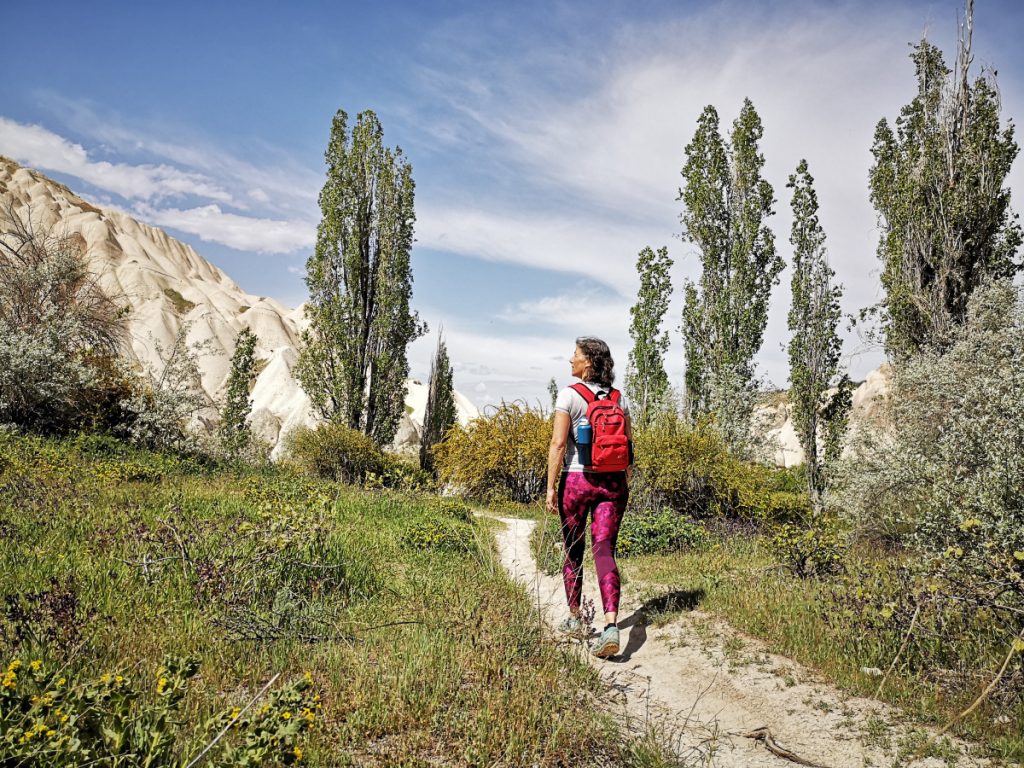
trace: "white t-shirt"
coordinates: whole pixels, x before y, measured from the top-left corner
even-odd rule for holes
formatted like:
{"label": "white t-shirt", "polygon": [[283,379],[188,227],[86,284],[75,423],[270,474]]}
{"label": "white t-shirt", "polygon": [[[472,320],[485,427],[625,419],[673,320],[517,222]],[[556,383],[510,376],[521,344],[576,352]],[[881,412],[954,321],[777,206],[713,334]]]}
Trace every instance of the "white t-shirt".
{"label": "white t-shirt", "polygon": [[[565,387],[558,393],[553,411],[567,413],[570,418],[570,430],[567,442],[563,466],[563,471],[570,472],[584,472],[584,467],[578,460],[575,433],[576,428],[581,419],[586,415],[587,403],[583,397],[571,387]],[[596,394],[600,392],[608,393],[609,389],[595,382],[583,382],[590,390]],[[625,414],[629,416],[628,405],[624,396],[620,393],[619,404]]]}

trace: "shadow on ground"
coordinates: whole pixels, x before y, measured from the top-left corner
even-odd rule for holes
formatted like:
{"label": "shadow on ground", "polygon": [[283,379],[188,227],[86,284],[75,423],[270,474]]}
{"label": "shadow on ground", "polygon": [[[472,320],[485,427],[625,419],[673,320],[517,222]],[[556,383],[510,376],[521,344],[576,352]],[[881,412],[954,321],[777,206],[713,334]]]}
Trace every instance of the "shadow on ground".
{"label": "shadow on ground", "polygon": [[704,589],[696,590],[677,590],[651,599],[642,604],[632,615],[619,622],[620,629],[630,629],[627,645],[618,655],[608,660],[621,663],[629,661],[632,655],[644,645],[647,639],[646,627],[660,616],[671,613],[694,610],[705,595]]}

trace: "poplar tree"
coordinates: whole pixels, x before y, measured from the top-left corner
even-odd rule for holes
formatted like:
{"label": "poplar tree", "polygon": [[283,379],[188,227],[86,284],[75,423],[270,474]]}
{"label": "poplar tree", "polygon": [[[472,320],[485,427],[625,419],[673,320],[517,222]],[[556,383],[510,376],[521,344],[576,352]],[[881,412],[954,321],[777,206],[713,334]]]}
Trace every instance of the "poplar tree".
{"label": "poplar tree", "polygon": [[[834,272],[828,264],[824,232],[818,217],[818,201],[806,160],[801,160],[794,174],[790,175],[787,187],[793,190],[791,203],[793,215],[790,240],[793,247],[792,303],[788,316],[788,325],[792,335],[788,347],[790,370],[790,398],[797,435],[806,457],[808,486],[814,511],[820,510],[824,483],[823,462],[818,450],[819,428],[823,435],[832,427],[827,421],[845,420],[845,411],[824,401],[837,375],[842,344],[837,330],[841,317],[840,300],[843,289],[834,283]],[[847,395],[844,381],[835,392],[841,399]]]}
{"label": "poplar tree", "polygon": [[554,409],[557,401],[557,397],[559,390],[557,383],[553,376],[549,381],[547,387],[547,391],[550,397],[552,411]]}
{"label": "poplar tree", "polygon": [[296,365],[296,376],[322,418],[363,432],[383,448],[394,439],[404,407],[408,344],[427,330],[409,306],[412,290],[410,258],[415,217],[413,173],[400,148],[384,148],[382,127],[373,111],[360,112],[349,136],[346,113],[339,110],[334,118],[326,154],[327,177],[319,198],[322,213],[315,250],[306,263],[306,281],[310,296],[305,312],[310,326],[303,336],[303,347]]}
{"label": "poplar tree", "polygon": [[442,335],[439,333],[438,341],[431,367],[428,390],[428,395],[421,437],[420,464],[424,470],[434,472],[434,464],[433,447],[442,440],[449,429],[456,424],[457,412],[454,399],[453,372]]}
{"label": "poplar tree", "polygon": [[219,427],[219,433],[222,445],[229,458],[235,459],[242,455],[251,442],[252,436],[247,420],[252,408],[250,389],[255,379],[255,348],[258,337],[247,327],[242,329],[236,337],[226,389],[226,398]]}
{"label": "poplar tree", "polygon": [[951,341],[953,331],[965,321],[969,295],[987,279],[1010,279],[1023,267],[1016,253],[1022,241],[1020,226],[1010,208],[1010,191],[1004,184],[1018,150],[1012,122],[1000,126],[1000,99],[992,70],[969,82],[974,3],[969,1],[959,39],[955,71],[948,68],[939,49],[923,39],[910,54],[916,70],[917,96],[901,110],[893,131],[885,117],[877,124],[872,151],[875,161],[870,171],[871,200],[880,216],[881,232],[877,253],[883,265],[882,282],[885,294],[881,302],[863,314],[878,313],[888,354],[898,362],[926,348],[942,352]]}
{"label": "poplar tree", "polygon": [[664,247],[655,252],[649,246],[640,251],[637,262],[637,270],[641,281],[636,303],[630,310],[631,318],[630,334],[633,344],[629,357],[629,364],[625,388],[638,425],[646,425],[666,404],[669,392],[669,382],[664,366],[664,356],[668,349],[669,339],[667,331],[659,333],[663,319],[668,308],[672,288],[669,272],[673,263]]}
{"label": "poplar tree", "polygon": [[685,382],[687,409],[692,420],[711,414],[732,450],[742,450],[747,443],[753,406],[755,368],[754,357],[762,345],[771,290],[785,264],[775,251],[774,235],[764,221],[773,213],[774,195],[772,187],[761,175],[765,160],[758,147],[764,128],[750,100],[746,98],[738,118],[733,122],[728,148],[719,131],[719,117],[714,107],[708,104],[699,118],[696,133],[686,149],[686,161],[682,170],[684,181],[679,196],[686,208],[681,216],[684,238],[696,245],[703,270],[696,284],[687,280],[684,290],[683,332],[686,358]]}

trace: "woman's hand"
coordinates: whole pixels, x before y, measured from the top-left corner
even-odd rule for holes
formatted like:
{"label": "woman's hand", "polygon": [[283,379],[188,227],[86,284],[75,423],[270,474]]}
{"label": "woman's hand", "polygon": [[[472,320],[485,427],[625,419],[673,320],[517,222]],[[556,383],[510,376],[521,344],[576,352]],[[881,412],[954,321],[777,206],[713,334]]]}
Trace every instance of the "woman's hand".
{"label": "woman's hand", "polygon": [[546,502],[546,508],[549,513],[557,515],[559,513],[557,497],[557,493],[555,489],[548,488]]}

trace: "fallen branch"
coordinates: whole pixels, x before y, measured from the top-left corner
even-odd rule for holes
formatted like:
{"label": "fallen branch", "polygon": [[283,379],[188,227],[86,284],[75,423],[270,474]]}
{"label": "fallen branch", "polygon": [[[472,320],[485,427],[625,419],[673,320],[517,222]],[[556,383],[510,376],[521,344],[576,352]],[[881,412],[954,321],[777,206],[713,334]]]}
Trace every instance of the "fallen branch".
{"label": "fallen branch", "polygon": [[875,694],[875,698],[879,698],[886,682],[890,675],[896,667],[898,661],[906,649],[908,645],[919,615],[921,608],[920,602],[916,607],[911,622],[905,635],[904,639],[893,660],[880,682]]}
{"label": "fallen branch", "polygon": [[932,735],[923,747],[918,751],[920,755],[925,754],[937,740],[949,731],[953,725],[972,714],[989,696],[1001,680],[1014,656],[1020,651],[1024,649],[1024,629],[1012,641],[1002,665],[993,679],[972,704],[966,709],[954,717],[936,733]]}
{"label": "fallen branch", "polygon": [[810,768],[827,768],[827,766],[807,760],[784,748],[775,741],[768,727],[762,727],[745,733],[737,734],[743,737],[762,741],[767,749],[773,754],[779,757]]}
{"label": "fallen branch", "polygon": [[276,673],[246,706],[239,711],[238,715],[231,719],[227,724],[201,752],[192,760],[187,764],[186,768],[192,768],[200,763],[208,752],[219,742],[237,720],[254,704],[261,698],[264,694],[279,678],[281,673]]}

